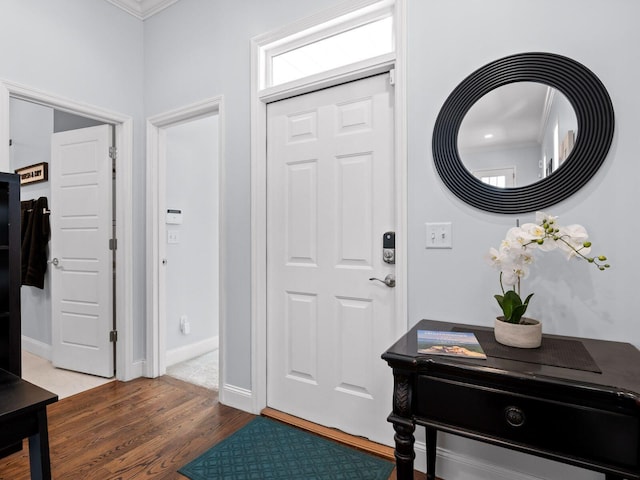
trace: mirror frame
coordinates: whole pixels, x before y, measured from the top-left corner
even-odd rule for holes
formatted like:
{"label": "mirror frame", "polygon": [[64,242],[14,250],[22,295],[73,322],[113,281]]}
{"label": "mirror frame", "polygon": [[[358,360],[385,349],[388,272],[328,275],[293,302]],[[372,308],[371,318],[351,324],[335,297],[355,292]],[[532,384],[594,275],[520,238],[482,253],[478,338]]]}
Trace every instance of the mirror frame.
{"label": "mirror frame", "polygon": [[[442,180],[452,193],[468,204],[482,210],[495,213],[512,214],[536,211],[557,203],[569,197],[589,181],[604,162],[612,143],[615,123],[613,105],[606,89],[597,76],[583,65],[567,57],[555,54],[538,52],[512,55],[492,62],[472,73],[455,88],[444,103],[436,120],[432,140],[432,147],[435,166]],[[551,86],[565,95],[573,107],[577,117],[578,133],[573,149],[561,166],[552,174],[532,184],[514,188],[500,188],[483,183],[467,170],[460,157],[457,144],[458,134],[463,118],[476,101],[494,89],[515,82],[537,82]]]}

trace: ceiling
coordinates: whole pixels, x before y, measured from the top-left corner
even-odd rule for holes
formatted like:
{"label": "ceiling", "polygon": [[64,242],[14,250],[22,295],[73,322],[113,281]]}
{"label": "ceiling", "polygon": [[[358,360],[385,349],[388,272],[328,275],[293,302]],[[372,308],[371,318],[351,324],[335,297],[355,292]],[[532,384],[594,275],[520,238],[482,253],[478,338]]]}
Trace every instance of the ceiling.
{"label": "ceiling", "polygon": [[463,120],[458,138],[458,145],[461,150],[534,145],[541,143],[546,123],[547,109],[550,101],[549,94],[550,87],[541,83],[521,82],[516,82],[497,88],[486,95],[473,105]]}
{"label": "ceiling", "polygon": [[132,15],[142,20],[146,19],[173,4],[179,0],[105,0]]}

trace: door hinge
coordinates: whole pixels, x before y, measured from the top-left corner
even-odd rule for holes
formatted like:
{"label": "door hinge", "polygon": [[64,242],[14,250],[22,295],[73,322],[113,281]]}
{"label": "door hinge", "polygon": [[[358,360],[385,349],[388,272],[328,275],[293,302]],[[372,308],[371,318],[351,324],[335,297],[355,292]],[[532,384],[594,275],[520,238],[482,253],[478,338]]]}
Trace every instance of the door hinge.
{"label": "door hinge", "polygon": [[109,332],[109,341],[113,343],[117,342],[118,337],[117,332],[117,330],[113,330]]}
{"label": "door hinge", "polygon": [[112,172],[115,176],[116,170],[116,165],[117,151],[117,147],[111,146],[113,147],[109,147],[109,156],[112,160]]}
{"label": "door hinge", "polygon": [[114,239],[109,239],[109,250],[117,250],[117,239],[113,238]]}

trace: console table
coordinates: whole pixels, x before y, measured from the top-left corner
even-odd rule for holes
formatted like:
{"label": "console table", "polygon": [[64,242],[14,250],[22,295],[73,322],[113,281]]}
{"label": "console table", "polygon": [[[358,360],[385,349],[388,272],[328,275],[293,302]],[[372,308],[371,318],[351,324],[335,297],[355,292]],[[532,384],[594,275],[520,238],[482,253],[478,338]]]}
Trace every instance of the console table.
{"label": "console table", "polygon": [[[547,343],[577,342],[590,358],[598,371],[569,368],[509,358],[501,358],[487,355],[487,359],[480,359],[418,354],[417,330],[474,331],[485,351],[498,346],[486,327],[422,320],[381,356],[392,367],[394,378],[393,410],[388,418],[395,430],[395,454],[398,480],[407,480],[413,478],[415,424],[426,427],[427,480],[435,480],[436,447],[437,431],[443,431],[604,473],[607,480],[640,479],[640,350],[627,343],[551,335],[543,335],[543,349]],[[519,349],[513,349],[517,359]]]}
{"label": "console table", "polygon": [[51,476],[46,406],[57,401],[58,397],[53,393],[34,385],[7,371],[0,369],[0,451],[10,452],[20,450],[24,438],[29,438],[29,451],[31,478],[38,480],[49,480]]}

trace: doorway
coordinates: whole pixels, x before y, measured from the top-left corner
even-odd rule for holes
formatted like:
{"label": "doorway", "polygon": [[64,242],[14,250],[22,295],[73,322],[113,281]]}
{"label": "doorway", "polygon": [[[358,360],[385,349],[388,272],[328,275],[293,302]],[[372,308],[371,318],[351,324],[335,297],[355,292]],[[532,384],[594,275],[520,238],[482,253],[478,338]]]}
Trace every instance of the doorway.
{"label": "doorway", "polygon": [[[258,413],[268,405],[267,348],[268,327],[267,248],[267,105],[272,102],[312,92],[383,73],[389,72],[393,93],[394,114],[393,128],[394,192],[392,202],[395,212],[395,265],[396,277],[394,313],[389,320],[392,332],[388,340],[389,345],[407,328],[407,206],[406,95],[406,28],[406,0],[379,1],[371,0],[366,2],[348,2],[335,9],[328,9],[314,16],[252,39],[252,138],[251,153],[252,189],[251,210],[252,214],[251,353],[251,391],[247,393],[241,389],[229,389],[228,404]],[[272,68],[275,57],[287,50],[314,43],[321,38],[329,38],[339,29],[346,31],[382,18],[389,15],[393,15],[392,41],[393,51],[336,68],[280,85],[273,85]]]}
{"label": "doorway", "polygon": [[[189,106],[152,117],[147,122],[148,241],[148,289],[147,296],[149,317],[147,350],[149,357],[147,376],[156,377],[170,372],[187,380],[199,369],[207,378],[193,382],[209,387],[216,386],[223,381],[223,342],[220,341],[224,327],[224,260],[221,256],[223,233],[221,229],[223,222],[223,187],[222,97],[216,97]],[[212,375],[219,377],[212,382]]]}
{"label": "doorway", "polygon": [[385,235],[393,236],[397,225],[395,204],[393,87],[389,84],[389,74],[382,74],[269,104],[267,108],[267,376],[268,406],[307,420],[381,443],[389,442],[393,435],[390,425],[385,421],[393,384],[387,366],[378,358],[394,335],[395,285],[374,279],[395,278],[395,263],[385,261],[383,249]]}
{"label": "doorway", "polygon": [[[8,81],[2,81],[0,85],[0,103],[3,107],[0,111],[0,170],[11,171],[11,149],[10,145],[11,119],[11,99],[24,100],[38,105],[50,107],[61,112],[65,112],[113,125],[115,133],[115,144],[120,148],[114,162],[116,179],[114,193],[116,215],[118,222],[115,228],[117,247],[114,254],[116,263],[119,267],[115,285],[116,300],[114,305],[117,340],[115,344],[116,358],[116,379],[126,381],[143,374],[139,363],[134,362],[133,327],[133,242],[132,165],[133,121],[131,117],[65,98]],[[41,342],[35,345],[46,348],[47,344]]]}
{"label": "doorway", "polygon": [[161,205],[159,224],[162,264],[160,284],[164,286],[164,293],[160,297],[163,301],[159,308],[166,333],[164,351],[167,374],[207,388],[217,389],[219,332],[218,307],[219,303],[218,192],[218,114],[214,114],[167,127],[163,131],[165,149],[164,162],[159,167],[164,173],[164,200]]}
{"label": "doorway", "polygon": [[[46,162],[48,166],[48,181],[21,186],[21,201],[44,200],[48,205],[47,213],[40,218],[53,228],[44,248],[50,261],[42,282],[25,282],[21,288],[21,301],[23,344],[23,371],[26,378],[61,395],[75,393],[102,383],[102,380],[85,377],[75,371],[111,378],[115,375],[114,346],[109,341],[109,332],[114,329],[114,269],[113,254],[108,249],[108,239],[112,237],[115,225],[112,197],[114,177],[109,152],[114,137],[111,126],[102,121],[58,110],[50,106],[15,98],[10,98],[10,170],[14,170],[38,162]],[[79,208],[81,202],[68,196],[69,190],[86,193],[88,189],[77,184],[70,190],[59,179],[71,177],[76,181],[83,177],[92,194],[81,194],[83,208],[90,204],[101,205],[101,217],[84,215],[83,220],[71,211]],[[79,358],[76,351],[65,357],[64,350],[74,343],[67,341],[69,328],[74,339],[82,337],[101,340],[101,349],[94,348],[93,342],[81,351],[89,353]],[[77,155],[81,140],[93,151],[96,128],[100,131],[104,145],[101,156],[89,158],[85,155]],[[86,256],[86,245],[92,245],[100,251],[102,262],[91,262],[90,268],[78,268],[78,260]],[[88,233],[95,242],[71,242],[68,234],[79,231]],[[100,219],[101,229],[85,225],[62,225],[62,222],[92,222],[91,218]],[[78,290],[95,297],[99,293],[106,305],[98,306]],[[78,300],[71,303],[93,311],[84,313],[68,308],[70,297]],[[92,294],[88,289],[93,278],[104,278]],[[81,283],[86,287],[79,290],[70,277],[85,276]],[[88,165],[93,165],[103,172],[98,182]],[[70,163],[75,163],[81,174],[69,171]],[[50,362],[67,370],[54,369]],[[64,149],[76,151],[71,157]],[[64,301],[56,300],[64,291]],[[71,136],[76,140],[75,144],[69,143]],[[60,261],[50,260],[55,256],[60,257]],[[95,324],[99,317],[102,323]]]}

